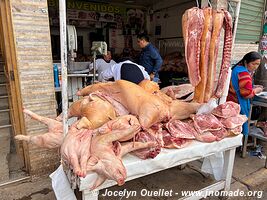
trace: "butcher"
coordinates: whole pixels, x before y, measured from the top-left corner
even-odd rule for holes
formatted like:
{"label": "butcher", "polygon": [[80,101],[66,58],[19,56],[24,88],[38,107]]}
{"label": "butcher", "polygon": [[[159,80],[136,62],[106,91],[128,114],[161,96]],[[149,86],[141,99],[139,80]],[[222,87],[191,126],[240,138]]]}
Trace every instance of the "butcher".
{"label": "butcher", "polygon": [[159,80],[159,76],[158,71],[159,71],[161,66],[163,63],[163,61],[158,51],[149,41],[149,37],[145,34],[139,34],[137,37],[137,42],[139,46],[142,50],[139,59],[139,64],[145,67],[145,69],[150,76],[150,80],[156,82],[160,81]]}
{"label": "butcher", "polygon": [[[98,74],[101,74],[104,70],[108,69],[113,65],[117,63],[112,59],[112,56],[111,51],[107,51],[107,55],[99,56],[96,60],[96,72],[97,70]],[[89,66],[89,69],[90,71],[93,70],[93,64],[92,62]],[[98,81],[102,81],[102,77],[100,76],[98,76]]]}
{"label": "butcher", "polygon": [[[259,85],[255,85],[253,84],[253,80],[252,78],[255,71],[259,66],[261,62],[261,55],[257,52],[248,52],[237,64],[235,64],[232,68],[231,80],[228,94],[227,101],[232,101],[240,104],[241,109],[240,114],[246,115],[247,117],[249,116],[250,108],[250,99],[256,96],[254,95],[263,91],[263,87]],[[248,135],[249,131],[249,129],[248,122],[247,122],[243,124],[243,131],[242,131],[244,135]]]}
{"label": "butcher", "polygon": [[142,81],[146,79],[150,80],[150,77],[146,71],[145,71],[144,67],[133,62],[129,60],[127,60],[113,65],[109,68],[105,70],[99,75],[100,77],[100,79],[107,81],[112,78],[114,78],[115,82],[117,80],[125,80],[138,84]]}

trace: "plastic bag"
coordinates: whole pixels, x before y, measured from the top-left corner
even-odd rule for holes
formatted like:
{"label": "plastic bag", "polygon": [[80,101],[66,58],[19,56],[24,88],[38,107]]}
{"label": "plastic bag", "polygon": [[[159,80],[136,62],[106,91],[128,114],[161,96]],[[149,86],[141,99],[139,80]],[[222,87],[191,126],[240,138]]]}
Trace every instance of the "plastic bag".
{"label": "plastic bag", "polygon": [[211,98],[208,102],[202,105],[198,110],[196,114],[207,114],[211,113],[212,110],[218,106],[217,101],[217,99]]}
{"label": "plastic bag", "polygon": [[55,171],[49,176],[52,180],[52,187],[56,196],[57,200],[77,200],[75,196],[74,192],[71,188],[70,184],[66,175],[63,169],[63,167],[61,164],[56,171]]}
{"label": "plastic bag", "polygon": [[201,170],[202,171],[206,173],[213,174],[215,179],[216,180],[218,181],[222,179],[223,178],[224,168],[223,170],[224,162],[224,156],[223,152],[219,152],[207,157],[205,157],[202,165]]}

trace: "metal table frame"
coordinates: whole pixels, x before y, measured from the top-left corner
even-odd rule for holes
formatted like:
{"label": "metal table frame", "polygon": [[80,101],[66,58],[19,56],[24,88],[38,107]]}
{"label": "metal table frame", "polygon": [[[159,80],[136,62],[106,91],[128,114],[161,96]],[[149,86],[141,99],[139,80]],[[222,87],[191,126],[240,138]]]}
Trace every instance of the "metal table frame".
{"label": "metal table frame", "polygon": [[[156,158],[144,160],[138,159],[138,165],[141,170],[147,167],[149,162],[154,166],[158,168],[145,173],[143,172],[139,172],[136,174],[129,171],[133,166],[131,166],[131,162],[126,162],[125,166],[128,174],[129,172],[131,176],[127,178],[126,182],[138,178],[160,171],[183,164],[196,160],[207,157],[214,154],[218,152],[224,152],[224,179],[217,182],[199,190],[197,192],[199,195],[199,192],[216,191],[222,190],[229,191],[230,189],[232,175],[236,148],[237,147],[242,145],[242,135],[239,135],[233,138],[226,138],[218,142],[208,143],[204,143],[196,141],[191,145],[182,149],[172,149],[167,152],[172,154],[175,156],[176,160],[168,166],[162,167],[163,166],[158,167],[156,162],[162,160],[167,154],[161,152]],[[98,198],[99,190],[110,187],[116,185],[115,181],[108,180],[97,189],[92,191],[88,189],[89,185],[92,181],[90,178],[86,177],[81,179],[79,178],[75,180],[75,184],[82,193],[82,200],[97,200]],[[197,199],[201,199],[201,196],[182,197],[181,199],[188,199],[192,200]],[[192,153],[192,157],[188,158],[184,158],[185,151]],[[67,173],[70,182],[73,186],[73,176],[71,173]],[[203,148],[203,151],[199,150]],[[126,160],[123,158],[123,162]]]}
{"label": "metal table frame", "polygon": [[[249,118],[248,120],[249,126],[249,130],[250,130],[248,135],[244,137],[242,152],[242,157],[245,158],[246,156],[247,147],[250,146],[256,146],[256,140],[258,139],[267,142],[267,137],[265,137],[263,136],[263,132],[259,129],[251,129],[250,124],[256,124],[257,120],[253,121],[251,119],[252,110],[253,106],[259,106],[267,108],[267,103],[259,101],[252,101],[250,108]],[[248,143],[248,136],[251,136],[253,139],[253,143]],[[265,163],[265,168],[267,168],[267,157]]]}

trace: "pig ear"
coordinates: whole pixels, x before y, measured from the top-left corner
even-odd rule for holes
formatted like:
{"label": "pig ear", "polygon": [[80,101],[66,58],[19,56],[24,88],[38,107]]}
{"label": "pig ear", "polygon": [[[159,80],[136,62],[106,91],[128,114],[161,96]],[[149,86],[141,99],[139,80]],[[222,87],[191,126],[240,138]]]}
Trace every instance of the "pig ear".
{"label": "pig ear", "polygon": [[121,146],[120,142],[116,141],[112,143],[114,144],[113,145],[112,148],[116,156],[120,155],[121,153]]}

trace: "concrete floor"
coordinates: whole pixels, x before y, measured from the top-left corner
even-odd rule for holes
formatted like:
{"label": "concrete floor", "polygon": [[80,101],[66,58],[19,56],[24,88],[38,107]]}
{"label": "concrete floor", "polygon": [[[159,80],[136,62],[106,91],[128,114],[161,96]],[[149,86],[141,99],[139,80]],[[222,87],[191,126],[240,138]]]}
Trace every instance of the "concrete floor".
{"label": "concrete floor", "polygon": [[[187,190],[194,191],[209,185],[215,181],[211,176],[200,172],[199,168],[201,165],[201,161],[193,161],[195,162],[188,163],[185,168],[181,170],[177,167],[176,167],[163,171],[141,178],[127,182],[121,187],[116,186],[100,191],[99,199],[102,200],[107,199],[111,200],[126,199],[125,197],[112,196],[106,197],[102,196],[105,192],[118,191],[125,189],[128,191],[136,191],[138,195],[127,199],[140,200],[138,199],[147,200],[171,200],[178,199],[181,194],[174,195],[170,197],[165,196],[159,197],[152,196],[142,197],[140,196],[141,190],[147,189],[149,191],[153,191],[161,189],[165,189],[167,191],[173,190],[173,193],[178,193],[183,190]],[[231,199],[245,199],[249,200],[260,199],[267,199],[267,169],[264,168],[265,160],[254,157],[240,158],[238,152],[235,159],[231,190],[234,191],[244,191],[247,195],[254,191],[258,192],[252,197],[236,197]],[[14,185],[11,185],[0,188],[0,200],[54,200],[56,199],[51,186],[51,181],[48,176],[31,182],[27,182]],[[209,197],[205,199],[218,200],[218,197]]]}

